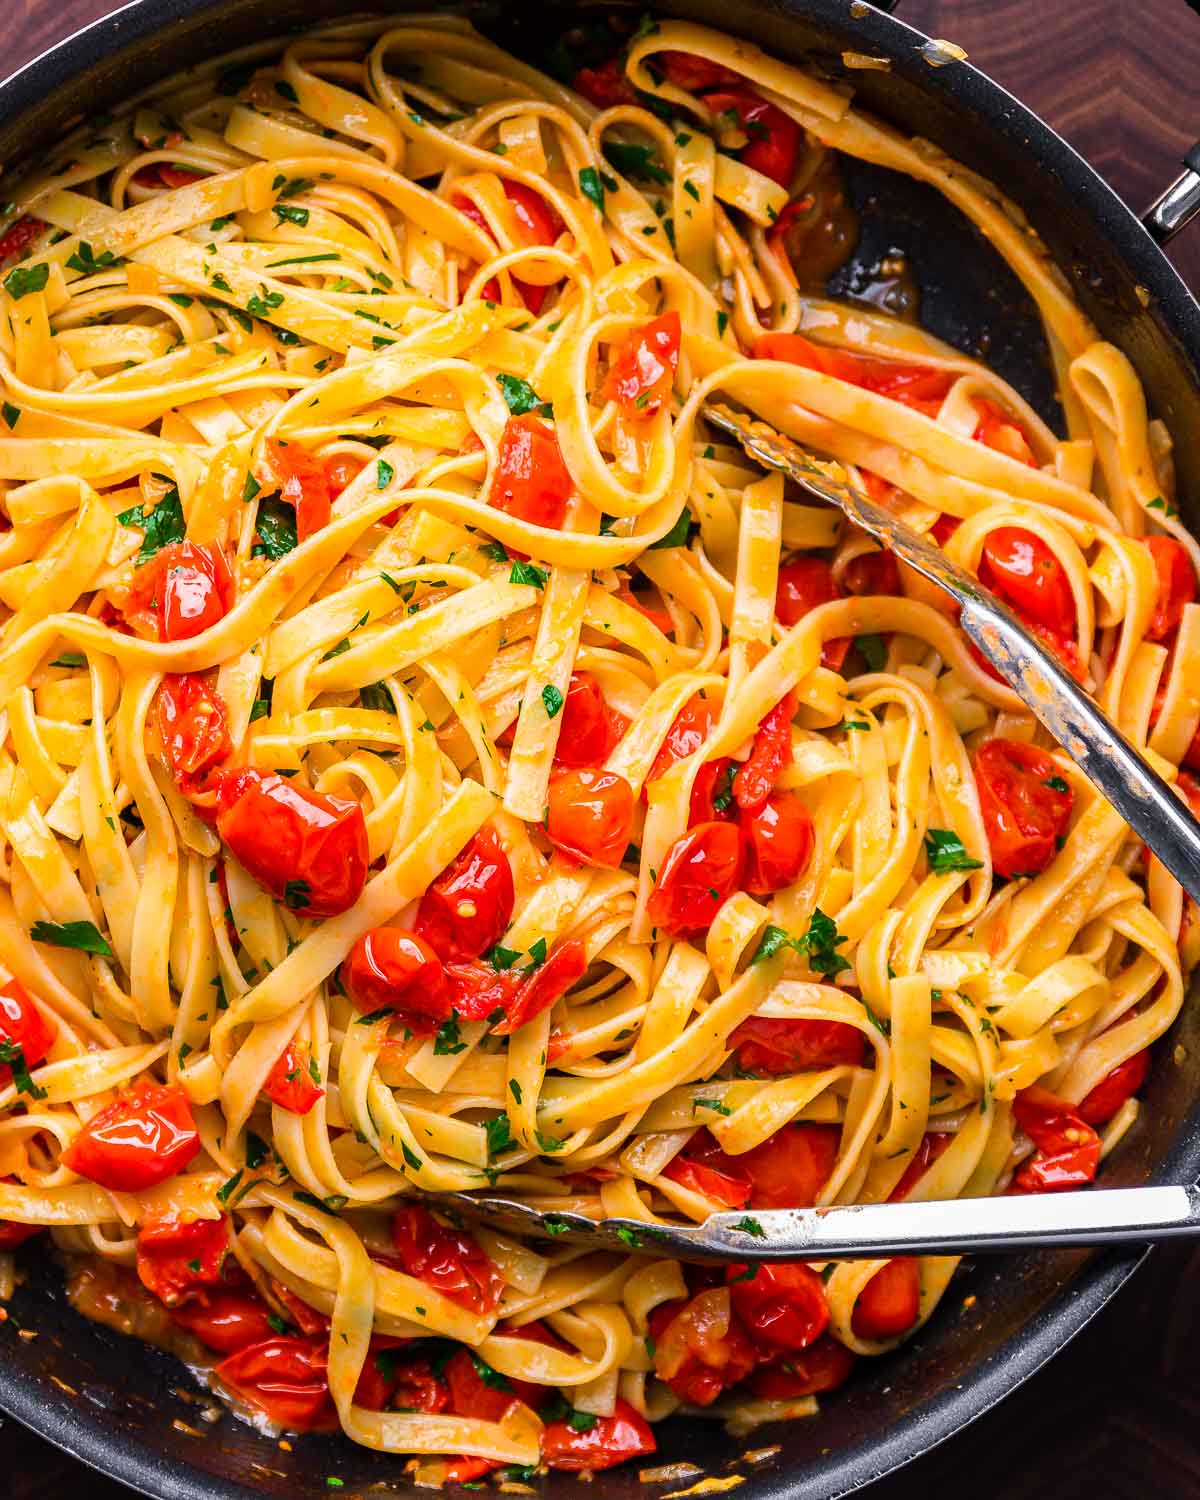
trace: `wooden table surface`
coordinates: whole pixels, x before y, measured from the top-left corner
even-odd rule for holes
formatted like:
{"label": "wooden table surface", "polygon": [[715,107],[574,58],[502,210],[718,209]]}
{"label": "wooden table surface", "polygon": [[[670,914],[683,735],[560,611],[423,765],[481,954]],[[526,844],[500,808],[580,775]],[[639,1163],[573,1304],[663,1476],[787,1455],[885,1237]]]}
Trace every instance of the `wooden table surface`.
{"label": "wooden table surface", "polygon": [[[1157,1251],[1120,1294],[1062,1355],[998,1408],[913,1466],[870,1489],[871,1500],[898,1500],[967,1489],[973,1500],[1050,1496],[1058,1500],[1194,1500],[1200,1493],[1200,1252],[1173,1248]],[[1175,174],[1182,154],[1200,134],[1200,17],[1186,0],[901,0],[899,14],[913,25],[964,46],[972,60],[1042,115],[1088,158],[1132,205],[1142,209]],[[54,1500],[83,1492],[89,1500],[119,1500],[130,1492],[95,1476],[10,1421],[0,1429],[0,1456],[5,1462],[11,1500]],[[72,30],[115,8],[106,0],[3,0],[5,53],[0,66],[14,68]],[[1177,240],[1171,256],[1192,288],[1200,292],[1200,222]]]}

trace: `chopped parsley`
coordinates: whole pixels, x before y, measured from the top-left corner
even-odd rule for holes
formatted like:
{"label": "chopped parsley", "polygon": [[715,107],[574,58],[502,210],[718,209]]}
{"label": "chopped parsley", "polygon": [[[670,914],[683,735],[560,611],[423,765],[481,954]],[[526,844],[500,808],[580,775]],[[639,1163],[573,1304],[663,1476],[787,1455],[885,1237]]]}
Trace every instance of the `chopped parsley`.
{"label": "chopped parsley", "polygon": [[967,871],[982,868],[982,862],[970,856],[958,834],[952,830],[931,828],[925,832],[924,847],[930,870],[936,874],[959,871]]}
{"label": "chopped parsley", "polygon": [[186,537],[186,525],[178,489],[173,485],[148,513],[139,505],[117,515],[117,522],[123,526],[143,530],[143,538],[136,560],[136,566],[140,567],[153,558],[160,549],[170,544],[183,541]]}
{"label": "chopped parsley", "polygon": [[847,940],[839,934],[834,920],[816,908],[810,921],[809,927],[795,945],[797,951],[806,955],[809,966],[812,970],[829,978],[834,977],[842,970],[850,967],[849,961],[835,950]]}
{"label": "chopped parsley", "polygon": [[562,708],[564,703],[564,696],[557,687],[548,684],[542,688],[541,696],[548,719],[554,719]]}
{"label": "chopped parsley", "polygon": [[34,941],[61,947],[74,949],[103,957],[114,958],[113,949],[91,921],[75,921],[59,924],[43,921],[36,921],[30,930],[30,936]]}
{"label": "chopped parsley", "polygon": [[467,1044],[460,1037],[457,1011],[453,1009],[450,1018],[443,1022],[436,1033],[434,1041],[434,1055],[455,1055],[465,1049]]}

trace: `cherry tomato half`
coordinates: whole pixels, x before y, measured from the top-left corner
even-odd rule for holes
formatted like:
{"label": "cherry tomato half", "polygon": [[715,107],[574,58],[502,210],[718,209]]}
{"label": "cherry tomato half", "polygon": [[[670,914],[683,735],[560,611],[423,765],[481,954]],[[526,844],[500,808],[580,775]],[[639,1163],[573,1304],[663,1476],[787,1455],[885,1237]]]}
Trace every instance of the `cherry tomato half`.
{"label": "cherry tomato half", "polygon": [[634,331],[620,347],[612,352],[603,397],[614,400],[628,419],[651,417],[669,399],[678,366],[681,337],[680,317],[677,311],[669,311]]}
{"label": "cherry tomato half", "polygon": [[[0,983],[0,1045],[20,1049],[22,1060],[27,1068],[32,1068],[44,1061],[57,1033],[57,1027],[42,1014],[21,982],[13,976]],[[8,1084],[12,1078],[12,1064],[0,1063],[0,1084]]]}
{"label": "cherry tomato half", "polygon": [[401,1206],[392,1219],[393,1244],[406,1273],[425,1282],[459,1304],[481,1314],[493,1312],[503,1292],[504,1281],[498,1269],[474,1239],[463,1233],[443,1225],[422,1205],[413,1204]]}
{"label": "cherry tomato half", "polygon": [[532,1407],[537,1405],[544,1387],[507,1377],[485,1366],[486,1378],[476,1365],[477,1356],[464,1348],[455,1352],[445,1365],[444,1376],[450,1391],[450,1409],[457,1414],[474,1416],[487,1421],[499,1422],[516,1400]]}
{"label": "cherry tomato half", "polygon": [[662,68],[671,84],[688,92],[695,93],[724,84],[734,84],[743,82],[743,76],[728,67],[698,55],[676,50],[665,50],[656,56],[656,61]]}
{"label": "cherry tomato half", "polygon": [[220,1282],[224,1260],[229,1248],[229,1229],[227,1219],[222,1217],[215,1219],[149,1219],[138,1231],[136,1258],[137,1272],[142,1284],[165,1304],[171,1306],[195,1296],[204,1288]]}
{"label": "cherry tomato half", "polygon": [[551,528],[561,527],[573,485],[553,429],[533,411],[509,418],[501,438],[496,476],[491,502],[499,509],[535,525]]}
{"label": "cherry tomato half", "polygon": [[780,773],[792,760],[792,722],[797,706],[795,695],[789,691],[765,716],[756,731],[750,756],[741,766],[734,777],[733,794],[739,808],[744,811],[757,811],[765,804]]}
{"label": "cherry tomato half", "polygon": [[890,1260],[869,1280],[856,1301],[851,1321],[852,1330],[860,1338],[877,1340],[898,1336],[908,1330],[918,1320],[920,1301],[920,1283],[918,1262],[913,1257],[900,1257]]}
{"label": "cherry tomato half", "polygon": [[1075,600],[1065,568],[1046,543],[1034,533],[1016,526],[1001,526],[989,532],[984,543],[978,571],[980,580],[1029,619],[1064,634],[1074,631],[1076,617]]}
{"label": "cherry tomato half", "polygon": [[800,797],[790,792],[773,792],[755,812],[743,814],[739,821],[744,835],[745,855],[744,888],[753,895],[770,895],[795,883],[807,867],[812,854],[814,838],[812,820]]}
{"label": "cherry tomato half", "polygon": [[191,1333],[209,1348],[228,1354],[269,1339],[272,1335],[271,1308],[254,1293],[240,1289],[220,1288],[205,1294],[205,1299],[184,1303],[171,1308],[171,1320]]}
{"label": "cherry tomato half", "polygon": [[218,788],[217,833],[243,867],[270,894],[300,916],[329,917],[351,908],[363,890],[368,869],[368,842],[364,815],[358,802],[332,797],[272,773],[250,767],[223,775]]}
{"label": "cherry tomato half", "polygon": [[587,968],[586,949],[578,939],[569,939],[555,945],[544,962],[522,981],[508,1009],[506,1019],[492,1028],[493,1035],[507,1035],[514,1032],[548,1008],[569,991],[583,976]]}
{"label": "cherry tomato half", "polygon": [[771,1400],[791,1400],[837,1388],[848,1379],[855,1362],[855,1356],[840,1343],[828,1335],[822,1335],[815,1343],[805,1350],[787,1355],[779,1361],[761,1365],[748,1377],[747,1386],[756,1397]]}
{"label": "cherry tomato half", "polygon": [[790,1123],[758,1146],[736,1158],[751,1180],[751,1206],[765,1208],[809,1207],[814,1205],[821,1190],[832,1173],[839,1147],[840,1131],[833,1126]]}
{"label": "cherry tomato half", "polygon": [[614,56],[593,67],[580,68],[572,81],[572,87],[585,98],[599,109],[607,109],[623,103],[634,104],[638,103],[638,94],[626,75],[618,57]]}
{"label": "cherry tomato half", "polygon": [[893,554],[889,551],[874,551],[853,557],[842,572],[842,583],[848,593],[857,596],[899,596],[902,592],[899,569]]}
{"label": "cherry tomato half", "polygon": [[994,450],[1032,467],[1036,462],[1035,456],[1023,431],[999,405],[989,399],[976,397],[972,402],[980,419],[973,434],[974,439]]}
{"label": "cherry tomato half", "polygon": [[730,1294],[725,1287],[707,1289],[688,1300],[677,1300],[655,1307],[647,1322],[655,1346],[654,1361],[656,1372],[682,1400],[698,1406],[709,1406],[724,1390],[740,1382],[755,1365],[755,1352],[745,1331],[732,1315]]}
{"label": "cherry tomato half", "polygon": [[186,797],[201,792],[209,773],[232,753],[232,742],[228,730],[226,705],[216,688],[201,674],[165,675],[155,699],[155,722],[174,780]]}
{"label": "cherry tomato half", "polygon": [[25,253],[32,244],[48,226],[45,222],[30,215],[26,215],[13,222],[0,238],[0,265]]}
{"label": "cherry tomato half", "polygon": [[628,846],[634,814],[634,794],[629,782],[617,773],[587,767],[556,770],[550,778],[546,834],[551,842],[580,862],[605,868],[618,868]]}
{"label": "cherry tomato half", "polygon": [[597,680],[588,672],[573,672],[561,712],[561,721],[554,759],[558,763],[568,767],[596,766],[603,762],[614,742],[612,716]]}
{"label": "cherry tomato half", "polygon": [[656,1452],[656,1442],[649,1424],[626,1400],[617,1398],[612,1416],[599,1416],[586,1431],[578,1431],[568,1420],[552,1421],[543,1428],[540,1440],[542,1461],[552,1469],[593,1472],[610,1468],[635,1457]]}
{"label": "cherry tomato half", "polygon": [[747,88],[730,88],[704,94],[704,104],[713,113],[719,129],[728,120],[740,132],[749,136],[749,142],[736,153],[740,162],[787,188],[793,179],[802,139],[801,127],[788,115]]}
{"label": "cherry tomato half", "polygon": [[975,758],[976,786],[995,871],[1005,878],[1039,873],[1052,861],[1060,838],[1065,834],[1073,804],[1073,794],[1054,761],[1046,752],[1019,741],[993,737],[980,745]]}
{"label": "cherry tomato half", "polygon": [[729,1045],[737,1050],[738,1068],[748,1072],[786,1075],[805,1070],[822,1069],[844,1064],[861,1065],[865,1043],[862,1032],[847,1023],[808,1018],[750,1016],[730,1034]]}
{"label": "cherry tomato half", "polygon": [[1036,1086],[1019,1091],[1014,1100],[1013,1113],[1016,1122],[1034,1144],[1036,1151],[1018,1170],[1012,1187],[1019,1192],[1054,1191],[1082,1186],[1094,1180],[1100,1156],[1100,1139],[1094,1128],[1082,1119],[1076,1108],[1042,1088]]}
{"label": "cherry tomato half", "polygon": [[277,1336],[243,1348],[221,1361],[213,1372],[218,1381],[246,1401],[261,1410],[282,1427],[295,1431],[330,1430],[336,1425],[336,1414],[326,1379],[327,1347],[324,1340]]}
{"label": "cherry tomato half", "polygon": [[308,1113],[325,1092],[318,1082],[319,1077],[308,1042],[292,1039],[276,1059],[261,1089],[262,1094],[274,1104],[291,1113],[302,1116]]}
{"label": "cherry tomato half", "polygon": [[696,1133],[681,1152],[670,1162],[661,1175],[683,1187],[709,1198],[727,1208],[745,1207],[750,1202],[751,1186],[749,1176],[740,1165],[738,1158],[727,1155],[705,1128]]}
{"label": "cherry tomato half", "polygon": [[1166,536],[1153,536],[1145,540],[1154,562],[1158,580],[1158,589],[1154,611],[1146,630],[1146,637],[1153,641],[1163,641],[1173,634],[1179,625],[1185,605],[1195,602],[1197,591],[1196,576],[1187,549],[1176,539]]}
{"label": "cherry tomato half", "polygon": [[228,611],[233,599],[233,583],[223,549],[184,541],[163,546],[150,561],[135,569],[123,609],[128,624],[140,633],[166,642],[193,638],[219,622]]}
{"label": "cherry tomato half", "polygon": [[387,927],[373,929],[358,939],[341,968],[341,982],[354,1007],[366,1015],[387,1007],[425,1024],[411,1028],[422,1033],[450,1017],[452,1006],[451,986],[438,955],[426,940],[408,929]]}
{"label": "cherry tomato half", "polygon": [[693,754],[708,739],[716,718],[716,709],[711,701],[698,694],[685,703],[673,720],[646,778],[647,783],[659,779],[676,763]]}
{"label": "cherry tomato half", "polygon": [[368,1354],[360,1372],[353,1398],[353,1404],[377,1411],[385,1410],[392,1404],[401,1383],[401,1367],[396,1351],[406,1346],[411,1341],[398,1337],[373,1334],[369,1342]]}
{"label": "cherry tomato half", "polygon": [[674,937],[707,930],[723,903],[739,889],[744,860],[744,849],[740,829],[732,823],[716,821],[698,824],[673,843],[668,850],[647,907],[651,922]]}
{"label": "cherry tomato half", "polygon": [[512,869],[497,833],[491,826],[485,826],[435,879],[422,896],[414,926],[417,934],[446,962],[461,962],[479,957],[497,942],[511,919],[515,897]]}
{"label": "cherry tomato half", "polygon": [[297,540],[302,542],[329,523],[331,515],[331,499],[329,477],[325,464],[296,443],[269,438],[264,445],[264,466],[258,477],[263,489],[278,489],[282,499],[295,509]]}
{"label": "cherry tomato half", "polygon": [[773,1261],[752,1267],[745,1264],[731,1263],[726,1270],[734,1310],[758,1350],[770,1352],[801,1350],[813,1344],[829,1323],[829,1311],[820,1277],[802,1262]]}
{"label": "cherry tomato half", "polygon": [[183,1170],[201,1150],[200,1138],[195,1126],[187,1094],[179,1086],[146,1086],[125,1094],[93,1116],[60,1157],[62,1163],[76,1173],[110,1190],[136,1192],[155,1186]]}
{"label": "cherry tomato half", "polygon": [[[519,232],[517,240],[527,246],[552,245],[564,228],[552,206],[538,193],[518,183],[506,180],[502,184],[502,190],[511,207]],[[550,289],[548,285],[531,283],[514,276],[513,281],[526,306],[535,316],[539,314]],[[462,196],[454,196],[453,205],[494,240],[495,236],[483,213],[474,202]],[[499,285],[493,280],[483,291],[488,300],[499,300]]]}
{"label": "cherry tomato half", "polygon": [[953,1134],[942,1132],[926,1132],[912,1159],[889,1196],[889,1201],[899,1201],[905,1198],[930,1167],[953,1142]]}
{"label": "cherry tomato half", "polygon": [[1136,1094],[1144,1084],[1149,1070],[1150,1055],[1148,1049],[1142,1049],[1117,1066],[1088,1093],[1075,1109],[1083,1121],[1094,1127],[1108,1123],[1129,1098]]}

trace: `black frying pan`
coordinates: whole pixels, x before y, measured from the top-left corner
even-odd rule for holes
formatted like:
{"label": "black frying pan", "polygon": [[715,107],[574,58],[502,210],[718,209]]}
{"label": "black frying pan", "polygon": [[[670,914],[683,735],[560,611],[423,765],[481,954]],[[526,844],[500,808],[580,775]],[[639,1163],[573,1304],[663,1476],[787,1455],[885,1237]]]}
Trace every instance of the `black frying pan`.
{"label": "black frying pan", "polygon": [[[892,69],[854,74],[859,100],[906,131],[928,137],[999,185],[1028,212],[1099,329],[1131,355],[1153,408],[1175,437],[1184,515],[1200,531],[1200,309],[1144,227],[1076,153],[1018,102],[966,63],[933,68],[922,53],[925,36],[856,0],[665,0],[656,8],[745,35],[784,58],[815,61],[837,74],[843,49],[890,56]],[[660,1462],[698,1462],[713,1474],[746,1473],[738,1500],[834,1500],[903,1465],[978,1416],[1036,1370],[1093,1316],[1136,1267],[1138,1251],[1095,1256],[1075,1252],[991,1262],[963,1271],[930,1324],[895,1356],[862,1362],[852,1384],[824,1401],[819,1419],[766,1429],[739,1443],[710,1423],[674,1419],[659,1427]],[[93,1466],[161,1500],[245,1500],[263,1494],[300,1500],[353,1491],[384,1482],[389,1493],[412,1494],[399,1461],[330,1437],[295,1438],[289,1452],[227,1415],[208,1425],[184,1367],[152,1349],[86,1322],[66,1306],[58,1270],[34,1245],[26,1255],[27,1276],[0,1331],[0,1407]],[[337,0],[139,0],[71,37],[0,86],[0,163],[33,160],[80,113],[97,112],[196,60],[349,9]],[[886,249],[905,251],[920,283],[922,319],[933,332],[971,353],[980,351],[1058,427],[1044,342],[1032,305],[1003,263],[937,194],[884,173],[853,164],[847,186],[863,220],[859,248],[832,288],[852,291]],[[1106,1185],[1195,1180],[1200,1173],[1200,1013],[1193,1005],[1159,1046],[1140,1121],[1105,1169]],[[590,9],[582,0],[483,0],[465,7],[484,31],[531,58]],[[591,1500],[648,1500],[679,1484],[641,1485],[634,1468],[597,1475]],[[1160,237],[1181,215],[1200,184],[1194,172],[1157,211]],[[567,1500],[579,1481],[560,1473],[537,1484],[546,1500]],[[755,1468],[736,1462],[743,1449],[779,1443],[779,1452]]]}

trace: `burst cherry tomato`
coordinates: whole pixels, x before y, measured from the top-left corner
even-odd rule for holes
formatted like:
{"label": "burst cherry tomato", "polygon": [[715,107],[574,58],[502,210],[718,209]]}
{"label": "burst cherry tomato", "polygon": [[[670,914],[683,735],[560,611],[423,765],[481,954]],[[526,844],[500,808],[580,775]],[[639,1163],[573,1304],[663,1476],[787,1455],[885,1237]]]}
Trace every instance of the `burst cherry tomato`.
{"label": "burst cherry tomato", "polygon": [[486,1379],[477,1366],[476,1355],[464,1348],[455,1352],[445,1365],[444,1376],[450,1391],[450,1409],[457,1414],[473,1416],[488,1421],[499,1422],[516,1400],[533,1407],[539,1404],[539,1394],[544,1391],[543,1387],[502,1375],[486,1367]]}
{"label": "burst cherry tomato", "polygon": [[771,1400],[789,1400],[834,1389],[845,1383],[853,1368],[855,1356],[841,1344],[828,1335],[823,1335],[806,1350],[788,1355],[777,1363],[761,1365],[748,1377],[748,1389],[758,1398]]}
{"label": "burst cherry tomato", "polygon": [[752,1267],[734,1263],[726,1268],[734,1310],[759,1352],[798,1351],[811,1345],[825,1329],[830,1318],[821,1278],[802,1262],[773,1261]]}
{"label": "burst cherry tomato", "polygon": [[364,815],[358,802],[331,797],[270,772],[247,767],[222,777],[218,790],[217,828],[221,838],[246,871],[273,896],[301,916],[329,917],[351,908],[363,890],[368,866],[368,842]]}
{"label": "burst cherry tomato", "polygon": [[569,686],[561,712],[561,725],[555,752],[555,762],[570,767],[595,766],[603,762],[615,741],[613,715],[606,702],[599,684],[590,673],[574,672],[571,676]]}
{"label": "burst cherry tomato", "polygon": [[408,929],[388,927],[373,929],[359,938],[341,968],[341,982],[354,1007],[367,1015],[386,1008],[402,1013],[419,1024],[410,1028],[422,1034],[437,1028],[433,1025],[450,1018],[452,1006],[451,986],[438,955],[427,941]]}
{"label": "burst cherry tomato", "polygon": [[711,701],[698,694],[686,702],[672,722],[647,776],[647,783],[659,779],[676,763],[693,754],[708,739],[716,718],[715,709]]}
{"label": "burst cherry tomato", "polygon": [[852,356],[831,347],[815,343],[802,335],[790,333],[769,333],[759,337],[754,344],[753,357],[759,359],[767,359],[794,364],[856,384],[860,384],[858,364]]}
{"label": "burst cherry tomato", "polygon": [[686,1302],[681,1299],[656,1306],[647,1322],[655,1346],[654,1361],[656,1372],[682,1400],[698,1406],[709,1406],[724,1390],[740,1382],[755,1365],[755,1353],[746,1333],[732,1313],[729,1292],[723,1287],[705,1290]]}
{"label": "burst cherry tomato", "polygon": [[751,1180],[751,1207],[764,1208],[813,1207],[822,1188],[832,1173],[839,1147],[840,1131],[831,1125],[790,1124],[782,1128],[758,1146],[740,1155],[737,1160]]}
{"label": "burst cherry tomato", "polygon": [[516,993],[505,1020],[491,1028],[495,1035],[511,1034],[551,1006],[582,978],[587,968],[586,952],[583,944],[575,938],[556,944],[543,963],[524,979]]}
{"label": "burst cherry tomato", "polygon": [[202,674],[164,676],[155,701],[156,724],[174,779],[186,797],[201,792],[210,772],[233,752],[227,724],[227,708],[219,692]]}
{"label": "burst cherry tomato", "polygon": [[25,253],[41,233],[48,227],[46,223],[30,215],[26,215],[13,222],[0,238],[0,265]]}
{"label": "burst cherry tomato", "polygon": [[135,570],[123,612],[130,625],[144,634],[167,642],[193,638],[222,620],[232,603],[233,584],[224,552],[219,546],[206,546],[186,541],[163,546],[150,561]]}
{"label": "burst cherry tomato", "polygon": [[495,829],[486,825],[431,884],[422,897],[414,926],[418,935],[446,962],[460,962],[479,957],[497,942],[511,919],[515,896],[512,870]]}
{"label": "burst cherry tomato", "polygon": [[738,890],[744,861],[743,840],[739,828],[731,823],[715,821],[696,825],[669,847],[647,908],[651,921],[674,937],[707,930],[723,903]]}
{"label": "burst cherry tomato", "polygon": [[265,1412],[274,1423],[293,1431],[330,1430],[336,1425],[336,1414],[327,1382],[327,1348],[324,1341],[278,1336],[241,1349],[220,1362],[213,1371],[217,1379],[245,1401]]}
{"label": "burst cherry tomato", "polygon": [[201,179],[204,174],[168,163],[157,163],[141,168],[132,179],[139,187],[154,189],[173,189],[189,185]]}
{"label": "burst cherry tomato", "polygon": [[953,372],[926,366],[913,366],[894,361],[873,359],[817,344],[798,334],[773,333],[761,336],[754,345],[754,357],[781,360],[818,371],[896,401],[930,416],[936,416],[956,377]]}
{"label": "burst cherry tomato", "polygon": [[550,782],[546,833],[551,842],[580,862],[606,868],[619,867],[629,842],[634,812],[634,795],[629,782],[619,774],[594,768],[567,769],[553,772]]}
{"label": "burst cherry tomato", "polygon": [[[831,566],[824,558],[800,555],[779,569],[776,599],[776,615],[781,624],[791,627],[818,606],[842,597],[842,591],[834,577]],[[840,671],[852,642],[850,637],[835,637],[823,642],[821,660],[824,666],[835,671]]]}
{"label": "burst cherry tomato", "polygon": [[331,499],[329,477],[325,464],[294,442],[285,442],[272,438],[265,443],[265,466],[258,479],[264,489],[278,489],[283,500],[294,507],[298,540],[302,542],[329,523],[331,515]]}
{"label": "burst cherry tomato", "polygon": [[573,485],[553,430],[536,414],[531,412],[509,418],[501,438],[497,471],[491,502],[498,508],[534,525],[552,528],[561,527]]}
{"label": "burst cherry tomato", "polygon": [[863,1339],[883,1339],[898,1336],[910,1328],[919,1316],[920,1294],[920,1281],[917,1261],[911,1257],[900,1257],[888,1261],[867,1283],[856,1301],[851,1322],[854,1333]]}
{"label": "burst cherry tomato", "polygon": [[[563,227],[557,214],[540,194],[520,184],[506,180],[502,184],[504,195],[512,207],[513,216],[520,230],[518,240],[529,246],[554,244]],[[513,281],[526,306],[535,316],[540,313],[549,290],[548,286],[526,282],[514,276]],[[456,207],[494,240],[494,235],[483,213],[471,200],[457,195],[452,201]],[[488,300],[499,300],[499,285],[493,279],[483,291]]]}
{"label": "burst cherry tomato", "polygon": [[669,399],[678,366],[681,337],[680,317],[677,311],[669,311],[638,329],[611,356],[603,397],[615,401],[628,419],[651,417]]}
{"label": "burst cherry tomato", "polygon": [[656,1452],[656,1441],[646,1420],[625,1399],[617,1398],[612,1416],[599,1416],[586,1431],[579,1431],[567,1420],[548,1422],[541,1434],[541,1458],[551,1469],[594,1472],[607,1469],[638,1456]]}
{"label": "burst cherry tomato", "polygon": [[1020,527],[1004,526],[989,532],[984,544],[979,566],[980,580],[1029,619],[1061,633],[1073,631],[1076,618],[1075,602],[1065,568],[1042,538]]}
{"label": "burst cherry tomato", "polygon": [[215,1219],[150,1219],[143,1224],[137,1235],[137,1272],[142,1284],[165,1304],[171,1306],[201,1294],[201,1288],[220,1283],[223,1264],[229,1247],[228,1221],[222,1217]]}
{"label": "burst cherry tomato", "polygon": [[677,87],[693,93],[725,84],[743,83],[743,76],[726,66],[697,55],[675,50],[666,50],[657,55],[655,61],[665,71],[668,81]]}
{"label": "burst cherry tomato", "polygon": [[744,887],[753,895],[769,895],[795,883],[807,867],[812,853],[814,836],[811,817],[799,797],[791,792],[775,792],[754,812],[742,815],[740,822],[744,836],[745,856]]}
{"label": "burst cherry tomato", "polygon": [[1158,576],[1158,590],[1154,612],[1146,631],[1147,638],[1153,641],[1164,641],[1178,628],[1185,605],[1196,601],[1196,577],[1187,549],[1176,539],[1166,536],[1147,537],[1145,544],[1151,553]]}
{"label": "burst cherry tomato", "polygon": [[227,1355],[268,1339],[272,1336],[271,1310],[265,1302],[252,1292],[222,1288],[205,1294],[205,1298],[171,1307],[171,1320],[190,1332],[209,1348]]}
{"label": "burst cherry tomato", "polygon": [[1075,1109],[1083,1121],[1094,1127],[1108,1123],[1129,1098],[1136,1094],[1144,1084],[1149,1069],[1150,1055],[1148,1049],[1143,1049],[1117,1066],[1088,1093]]}
{"label": "burst cherry tomato", "polygon": [[608,109],[620,104],[633,104],[638,102],[638,94],[626,75],[618,57],[613,56],[595,67],[584,67],[577,72],[571,86],[599,109]]}
{"label": "burst cherry tomato", "polygon": [[[19,980],[13,977],[0,982],[0,1048],[8,1049],[19,1048],[22,1060],[27,1068],[35,1067],[44,1061],[57,1033],[57,1028],[45,1018]],[[0,1085],[7,1085],[12,1079],[11,1063],[0,1063]]]}
{"label": "burst cherry tomato", "polygon": [[1022,430],[997,403],[986,398],[977,398],[972,401],[980,419],[973,434],[974,439],[994,450],[1032,467],[1037,461]]}
{"label": "burst cherry tomato", "polygon": [[732,88],[704,94],[704,103],[722,126],[722,116],[735,118],[737,130],[749,136],[749,142],[737,152],[739,161],[786,188],[794,178],[802,137],[801,128],[791,117],[749,89]]}
{"label": "burst cherry tomato", "polygon": [[765,804],[780,773],[792,760],[791,723],[797,707],[794,694],[790,692],[765,715],[756,732],[751,753],[734,777],[733,794],[740,810],[754,812]]}
{"label": "burst cherry tomato", "polygon": [[295,1326],[298,1331],[306,1336],[311,1337],[321,1334],[327,1335],[331,1326],[331,1318],[313,1307],[278,1278],[270,1277],[270,1289],[273,1300],[281,1304],[286,1311],[287,1321]]}
{"label": "burst cherry tomato", "polygon": [[396,1351],[408,1344],[410,1340],[386,1335],[372,1335],[369,1344],[368,1353],[359,1375],[352,1402],[369,1410],[379,1411],[387,1409],[393,1401],[401,1381],[401,1368]]}
{"label": "burst cherry tomato", "polygon": [[476,1241],[467,1235],[443,1225],[424,1206],[413,1204],[400,1207],[392,1220],[392,1237],[397,1254],[407,1274],[424,1281],[452,1300],[479,1314],[492,1313],[500,1299],[505,1284],[500,1272]]}
{"label": "burst cherry tomato", "polygon": [[179,1086],[146,1086],[125,1094],[93,1116],[60,1157],[62,1163],[76,1173],[112,1191],[138,1192],[154,1186],[182,1171],[202,1149],[186,1092]]}
{"label": "burst cherry tomato", "polygon": [[1060,838],[1066,833],[1074,797],[1053,759],[1043,751],[1019,741],[993,737],[982,744],[975,756],[975,774],[980,806],[996,872],[1006,878],[1039,873],[1052,861]]}
{"label": "burst cherry tomato", "polygon": [[943,1132],[926,1132],[915,1154],[889,1196],[889,1201],[899,1201],[905,1198],[930,1167],[953,1142],[954,1135]]}
{"label": "burst cherry tomato", "polygon": [[446,964],[446,974],[452,997],[452,1008],[462,1020],[472,1021],[485,1020],[499,1009],[506,1017],[512,1009],[515,997],[523,981],[516,970],[496,970],[489,962],[475,961]]}
{"label": "burst cherry tomato", "polygon": [[262,1087],[261,1093],[274,1104],[296,1115],[306,1115],[326,1092],[320,1086],[308,1042],[292,1039],[278,1056]]}
{"label": "burst cherry tomato", "polygon": [[750,1178],[739,1164],[739,1158],[727,1155],[706,1129],[698,1132],[664,1170],[661,1175],[728,1208],[741,1208],[749,1203],[751,1192]]}
{"label": "burst cherry tomato", "polygon": [[857,556],[850,561],[843,571],[842,581],[847,593],[857,596],[899,596],[902,590],[898,566],[892,553],[888,551],[876,551]]}
{"label": "burst cherry tomato", "polygon": [[1018,1169],[1013,1186],[1016,1191],[1031,1192],[1054,1191],[1082,1186],[1094,1180],[1100,1156],[1100,1139],[1095,1129],[1082,1118],[1077,1109],[1044,1089],[1035,1086],[1018,1092],[1012,1106],[1015,1121],[1035,1145],[1035,1153]]}
{"label": "burst cherry tomato", "polygon": [[736,1049],[739,1068],[748,1072],[786,1075],[805,1070],[822,1069],[844,1064],[861,1065],[865,1043],[862,1032],[847,1023],[806,1018],[750,1016],[730,1034],[729,1044]]}

